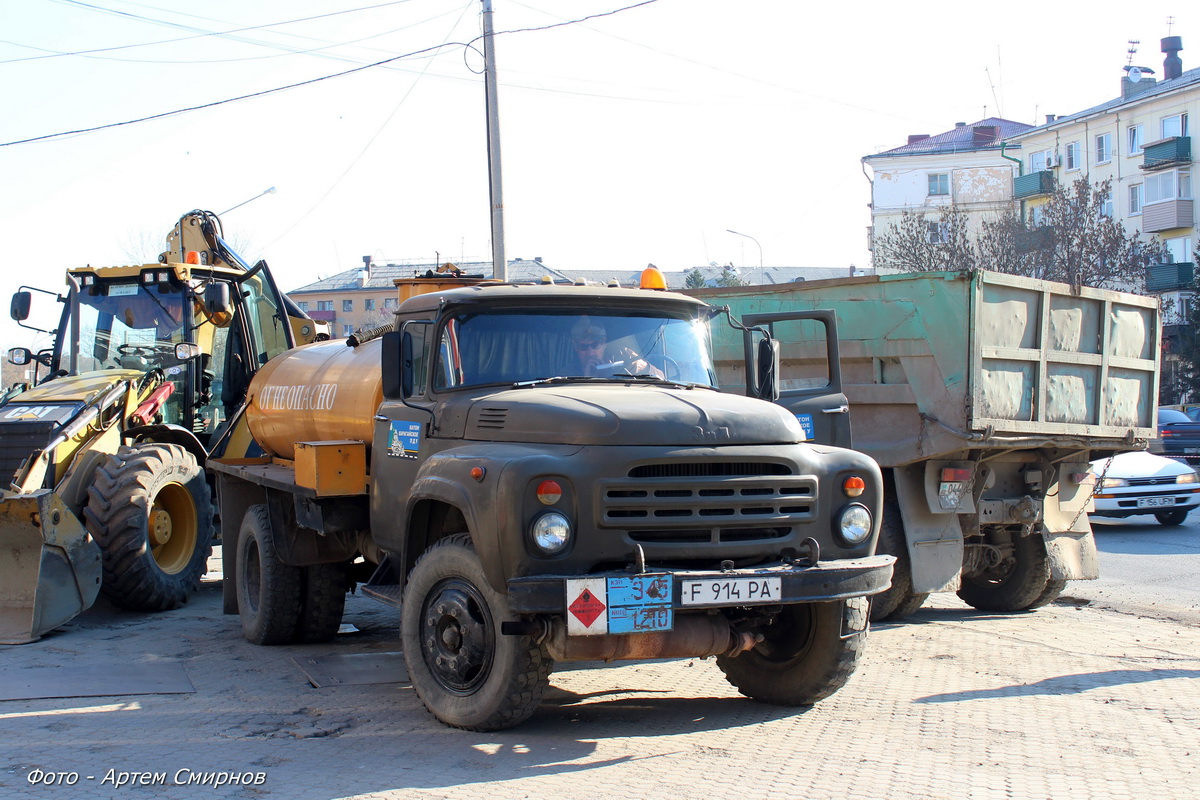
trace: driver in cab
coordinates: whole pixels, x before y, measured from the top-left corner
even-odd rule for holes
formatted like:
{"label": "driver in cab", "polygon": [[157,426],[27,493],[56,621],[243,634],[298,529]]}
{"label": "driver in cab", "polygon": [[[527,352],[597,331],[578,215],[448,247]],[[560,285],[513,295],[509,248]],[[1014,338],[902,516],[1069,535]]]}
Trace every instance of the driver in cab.
{"label": "driver in cab", "polygon": [[665,374],[627,347],[618,348],[614,355],[610,355],[606,329],[602,324],[587,317],[583,317],[571,328],[571,340],[572,348],[578,360],[579,372],[573,373],[589,377],[610,377],[626,375],[648,375],[665,380]]}

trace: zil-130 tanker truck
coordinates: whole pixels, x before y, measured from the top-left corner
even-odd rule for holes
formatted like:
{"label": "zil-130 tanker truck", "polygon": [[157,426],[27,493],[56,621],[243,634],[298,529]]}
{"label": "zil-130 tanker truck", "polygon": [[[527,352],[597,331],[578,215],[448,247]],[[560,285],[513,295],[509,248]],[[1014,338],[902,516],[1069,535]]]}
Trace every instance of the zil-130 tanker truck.
{"label": "zil-130 tanker truck", "polygon": [[880,470],[871,458],[852,450],[810,443],[794,413],[768,401],[778,354],[769,341],[753,354],[768,400],[717,391],[708,325],[721,311],[681,294],[645,289],[483,283],[414,294],[400,304],[394,326],[289,351],[262,365],[251,383],[244,418],[264,457],[208,460],[217,482],[224,552],[226,612],[239,613],[246,639],[261,644],[328,640],[338,629],[347,589],[361,583],[361,592],[401,608],[401,641],[410,681],[429,712],[448,725],[474,730],[511,728],[535,713],[555,662],[710,656],[740,693],[767,703],[803,706],[829,696],[845,683],[864,652],[869,596],[888,588],[894,558],[874,553],[883,498]]}

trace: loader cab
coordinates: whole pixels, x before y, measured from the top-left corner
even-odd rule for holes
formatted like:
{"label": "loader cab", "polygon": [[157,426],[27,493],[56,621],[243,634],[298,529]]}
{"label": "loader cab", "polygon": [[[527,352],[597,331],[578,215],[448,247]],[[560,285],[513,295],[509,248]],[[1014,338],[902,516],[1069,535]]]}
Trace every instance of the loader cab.
{"label": "loader cab", "polygon": [[151,423],[185,428],[206,444],[240,406],[253,373],[269,359],[295,345],[283,297],[263,264],[248,271],[169,264],[91,269],[70,273],[71,288],[56,332],[53,352],[47,359],[51,375],[103,375],[171,385],[153,412]]}

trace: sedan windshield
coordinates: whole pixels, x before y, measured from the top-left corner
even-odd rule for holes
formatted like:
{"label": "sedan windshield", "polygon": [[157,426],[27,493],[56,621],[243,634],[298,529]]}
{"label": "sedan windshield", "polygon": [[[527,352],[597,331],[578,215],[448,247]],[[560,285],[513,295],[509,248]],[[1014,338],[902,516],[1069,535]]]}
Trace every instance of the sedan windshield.
{"label": "sedan windshield", "polygon": [[442,389],[489,384],[516,383],[559,377],[626,380],[631,376],[715,386],[715,377],[710,356],[706,323],[684,316],[666,316],[658,309],[651,313],[620,310],[551,309],[534,311],[521,309],[508,312],[489,311],[483,314],[465,314],[452,318],[441,331],[434,387]]}

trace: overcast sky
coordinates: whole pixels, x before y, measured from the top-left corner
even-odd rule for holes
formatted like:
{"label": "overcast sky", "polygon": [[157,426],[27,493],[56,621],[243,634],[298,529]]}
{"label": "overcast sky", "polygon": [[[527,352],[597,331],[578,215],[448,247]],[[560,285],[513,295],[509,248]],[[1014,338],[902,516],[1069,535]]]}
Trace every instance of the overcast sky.
{"label": "overcast sky", "polygon": [[[860,158],[904,143],[909,133],[937,133],[993,114],[1030,124],[1116,98],[1130,39],[1141,40],[1132,62],[1162,71],[1161,36],[1182,36],[1184,70],[1200,65],[1200,37],[1190,5],[1164,2],[814,3],[795,0],[659,0],[574,24],[549,26],[633,5],[635,0],[495,0],[507,256],[542,259],[552,267],[631,270],[650,262],[671,270],[712,263],[751,267],[766,266],[866,266],[869,187]],[[308,85],[163,118],[0,148],[0,299],[23,283],[61,291],[65,268],[153,261],[174,221],[194,207],[221,213],[275,186],[276,190],[222,216],[227,236],[249,261],[266,257],[285,291],[361,264],[364,254],[379,260],[491,258],[479,0],[210,0],[202,4],[158,0],[0,0],[0,144],[117,123],[310,81]],[[0,327],[2,349],[34,341],[5,317]],[[340,77],[321,78],[385,59],[397,60]]]}

